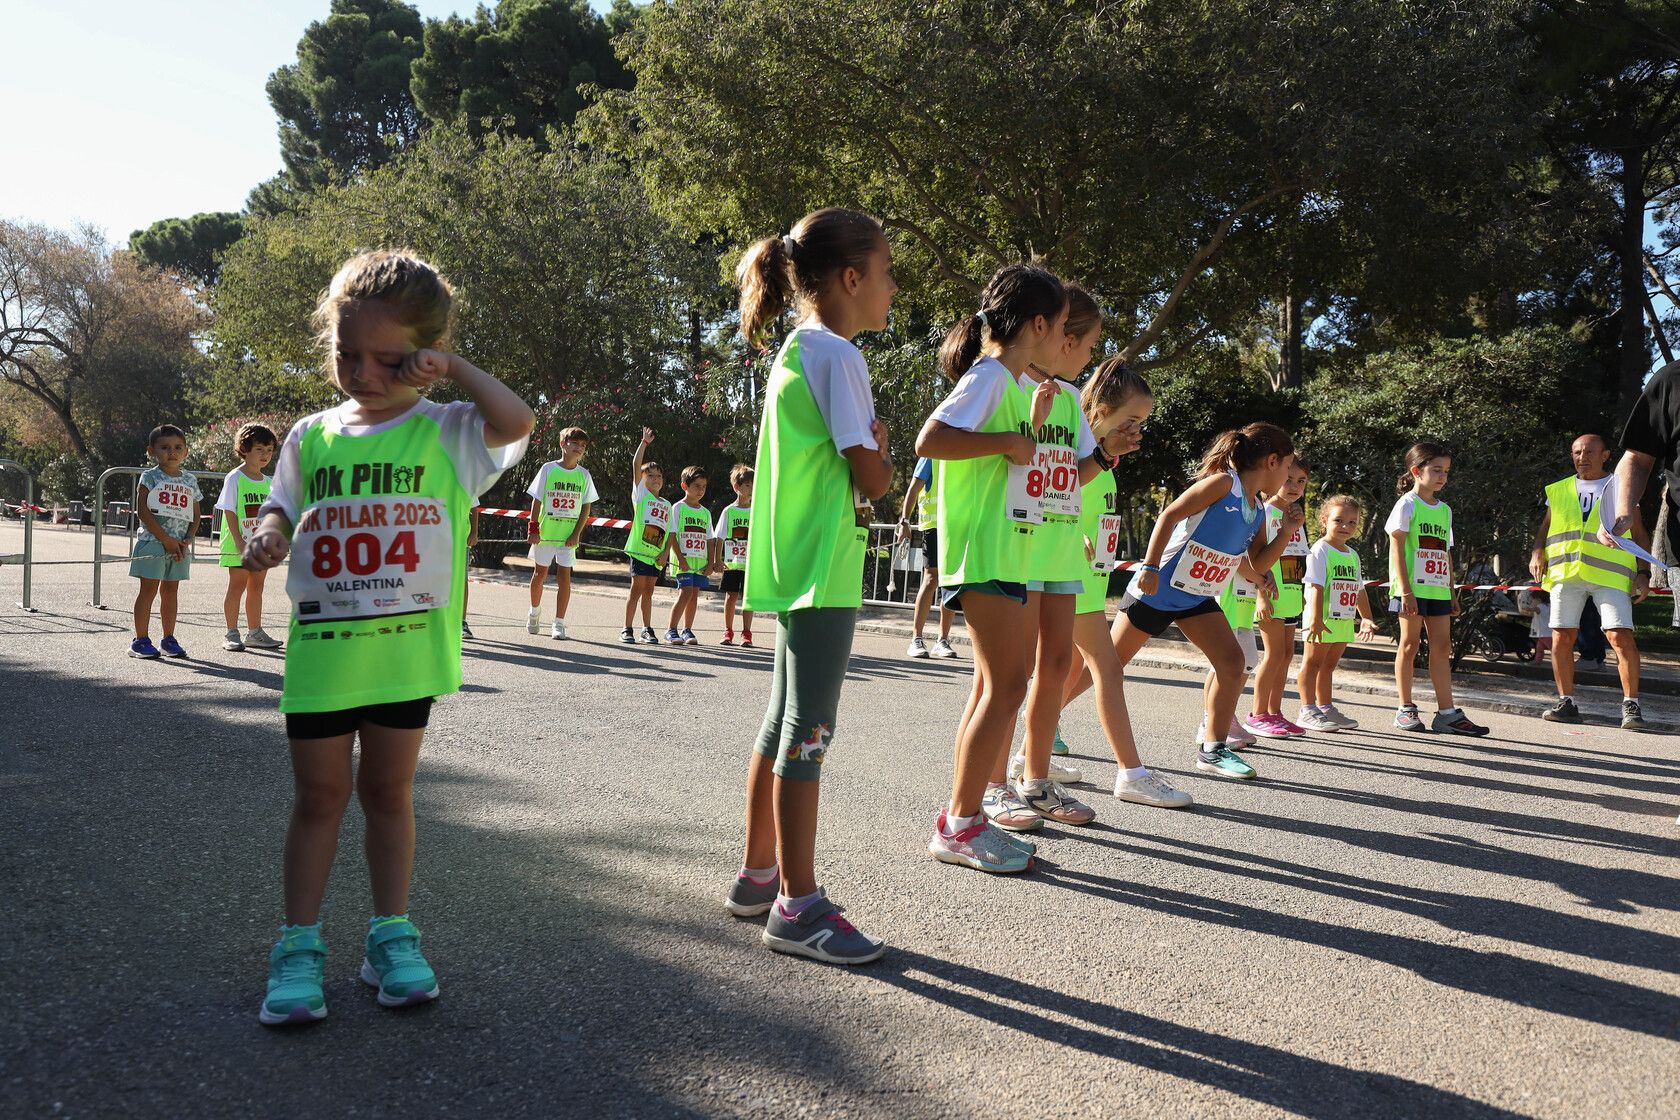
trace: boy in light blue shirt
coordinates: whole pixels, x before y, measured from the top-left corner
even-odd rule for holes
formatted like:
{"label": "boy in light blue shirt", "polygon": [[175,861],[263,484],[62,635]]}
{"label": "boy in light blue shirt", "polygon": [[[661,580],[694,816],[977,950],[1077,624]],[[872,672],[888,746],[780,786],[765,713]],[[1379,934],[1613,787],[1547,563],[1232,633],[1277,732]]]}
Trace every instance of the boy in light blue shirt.
{"label": "boy in light blue shirt", "polygon": [[[186,652],[174,637],[179,583],[190,576],[192,537],[197,527],[202,495],[195,477],[181,469],[188,450],[183,430],[166,423],[153,429],[148,438],[148,452],[157,464],[140,475],[135,506],[140,521],[129,572],[141,582],[133,610],[136,636],[129,651],[131,657],[152,659],[159,656],[186,657]],[[153,599],[159,599],[163,636],[161,643],[155,647],[148,636]]]}

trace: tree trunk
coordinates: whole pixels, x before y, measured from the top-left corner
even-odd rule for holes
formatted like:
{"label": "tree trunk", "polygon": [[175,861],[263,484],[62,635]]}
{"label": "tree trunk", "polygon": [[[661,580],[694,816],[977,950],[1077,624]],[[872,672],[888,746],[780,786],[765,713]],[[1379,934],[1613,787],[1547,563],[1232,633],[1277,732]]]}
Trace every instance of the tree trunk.
{"label": "tree trunk", "polygon": [[691,308],[689,312],[689,337],[690,365],[691,371],[697,371],[701,368],[703,336],[701,316],[699,310]]}
{"label": "tree trunk", "polygon": [[1304,325],[1302,321],[1300,300],[1291,283],[1279,304],[1279,331],[1280,345],[1278,370],[1273,383],[1273,389],[1295,389],[1301,386],[1304,374],[1302,356]]}
{"label": "tree trunk", "polygon": [[1646,201],[1644,193],[1645,164],[1643,149],[1629,148],[1622,151],[1619,184],[1621,196],[1621,222],[1618,240],[1620,287],[1620,327],[1618,345],[1617,394],[1623,410],[1629,407],[1640,393],[1650,362],[1645,322],[1643,220]]}
{"label": "tree trunk", "polygon": [[1649,320],[1651,330],[1665,365],[1671,363],[1676,359],[1664,331],[1662,323],[1651,298],[1650,294],[1647,290],[1643,295],[1643,301],[1646,313]]}

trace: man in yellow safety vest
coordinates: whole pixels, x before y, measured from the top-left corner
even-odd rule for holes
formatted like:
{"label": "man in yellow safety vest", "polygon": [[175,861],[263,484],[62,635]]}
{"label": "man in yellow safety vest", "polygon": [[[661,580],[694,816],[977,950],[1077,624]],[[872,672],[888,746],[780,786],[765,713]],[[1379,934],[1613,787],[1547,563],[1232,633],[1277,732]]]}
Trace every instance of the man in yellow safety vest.
{"label": "man in yellow safety vest", "polygon": [[[1545,509],[1532,550],[1530,572],[1550,593],[1550,624],[1554,633],[1552,665],[1560,700],[1543,715],[1549,721],[1578,723],[1582,720],[1574,698],[1574,644],[1583,611],[1590,598],[1597,607],[1605,634],[1615,654],[1624,694],[1620,726],[1633,730],[1647,730],[1638,699],[1640,659],[1634,636],[1633,604],[1643,601],[1650,593],[1650,564],[1627,551],[1604,544],[1599,538],[1600,508],[1616,509],[1615,478],[1606,471],[1611,451],[1600,434],[1588,433],[1575,438],[1570,449],[1576,473],[1545,488]],[[1634,508],[1632,539],[1648,552],[1650,538]]]}

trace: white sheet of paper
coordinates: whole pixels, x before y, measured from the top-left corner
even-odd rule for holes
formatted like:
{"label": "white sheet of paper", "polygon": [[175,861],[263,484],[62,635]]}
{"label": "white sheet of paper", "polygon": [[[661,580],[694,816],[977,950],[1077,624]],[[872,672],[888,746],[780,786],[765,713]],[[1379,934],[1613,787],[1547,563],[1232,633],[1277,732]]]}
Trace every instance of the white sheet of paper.
{"label": "white sheet of paper", "polygon": [[1642,559],[1653,565],[1657,569],[1665,569],[1669,566],[1664,564],[1649,552],[1640,546],[1632,538],[1618,537],[1611,538],[1617,547],[1628,552],[1637,558]]}

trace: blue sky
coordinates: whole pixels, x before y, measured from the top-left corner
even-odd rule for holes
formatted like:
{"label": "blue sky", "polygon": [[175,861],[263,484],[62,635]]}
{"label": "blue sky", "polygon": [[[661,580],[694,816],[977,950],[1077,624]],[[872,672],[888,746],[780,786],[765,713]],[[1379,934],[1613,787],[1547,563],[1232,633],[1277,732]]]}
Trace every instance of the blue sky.
{"label": "blue sky", "polygon": [[[309,23],[328,14],[327,0],[0,0],[0,36],[8,45],[0,72],[0,100],[13,129],[6,171],[0,175],[0,218],[66,227],[83,220],[104,228],[114,243],[160,218],[213,210],[240,210],[249,188],[280,170],[275,120],[263,91],[268,76],[276,68],[295,59],[296,43]],[[420,0],[414,4],[427,18],[474,11],[476,1]]]}

